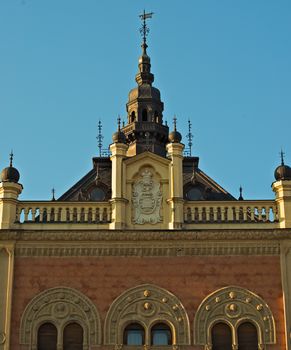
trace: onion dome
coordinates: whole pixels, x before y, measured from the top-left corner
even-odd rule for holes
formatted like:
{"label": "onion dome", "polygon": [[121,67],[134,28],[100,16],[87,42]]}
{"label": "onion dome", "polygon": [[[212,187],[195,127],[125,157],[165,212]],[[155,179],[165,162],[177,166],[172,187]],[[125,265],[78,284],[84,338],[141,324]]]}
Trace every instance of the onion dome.
{"label": "onion dome", "polygon": [[125,145],[126,141],[126,137],[125,134],[121,131],[120,124],[120,117],[118,117],[118,131],[116,132],[112,135],[112,139],[114,143],[124,143]]}
{"label": "onion dome", "polygon": [[276,168],[274,174],[274,178],[275,176],[276,181],[285,180],[291,180],[291,168],[288,166],[284,164],[284,154],[282,150],[281,151],[280,153],[281,157],[281,165]]}
{"label": "onion dome", "polygon": [[174,131],[170,132],[169,135],[168,140],[169,138],[169,142],[174,143],[180,143],[182,139],[182,135],[177,131],[176,126],[177,119],[176,116],[173,119],[174,127]]}
{"label": "onion dome", "polygon": [[1,181],[4,182],[11,182],[18,183],[20,176],[19,171],[15,168],[13,166],[13,154],[11,151],[10,158],[10,163],[9,167],[4,168],[1,173]]}

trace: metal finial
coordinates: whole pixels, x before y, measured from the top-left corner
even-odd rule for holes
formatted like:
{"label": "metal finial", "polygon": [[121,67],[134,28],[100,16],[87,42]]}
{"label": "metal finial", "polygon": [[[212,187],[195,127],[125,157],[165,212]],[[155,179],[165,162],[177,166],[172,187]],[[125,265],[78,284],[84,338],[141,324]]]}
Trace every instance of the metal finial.
{"label": "metal finial", "polygon": [[192,126],[192,124],[189,118],[188,120],[188,134],[185,136],[188,138],[188,142],[189,152],[190,156],[192,156],[192,147],[193,143],[192,142],[193,138],[193,134],[191,132]]}
{"label": "metal finial", "polygon": [[166,119],[165,122],[165,126],[168,126],[168,123]]}
{"label": "metal finial", "polygon": [[98,142],[99,156],[100,157],[102,156],[103,138],[104,138],[102,134],[102,124],[101,120],[99,120],[98,125],[98,134],[97,138]]}
{"label": "metal finial", "polygon": [[178,130],[176,129],[177,121],[176,115],[174,115],[173,120],[174,127],[174,131]]}
{"label": "metal finial", "polygon": [[242,193],[243,193],[243,189],[241,185],[240,184],[239,191],[240,194],[238,200],[244,200]]}
{"label": "metal finial", "polygon": [[280,153],[281,161],[281,165],[284,166],[284,157],[285,153],[283,152],[282,147]]}
{"label": "metal finial", "polygon": [[149,29],[146,22],[147,19],[152,18],[153,12],[147,13],[146,13],[144,9],[143,14],[139,15],[139,16],[143,23],[142,22],[142,27],[140,28],[140,32],[142,36],[143,40],[143,43],[145,50],[147,46],[146,43],[146,37],[148,36],[149,30]]}
{"label": "metal finial", "polygon": [[51,190],[52,194],[52,199],[50,200],[55,201],[55,188],[52,188],[52,192]]}
{"label": "metal finial", "polygon": [[123,118],[122,125],[123,129],[125,126],[125,122]]}
{"label": "metal finial", "polygon": [[119,114],[117,119],[118,127],[118,131],[120,131],[121,123],[121,119]]}
{"label": "metal finial", "polygon": [[13,165],[13,156],[14,158],[13,150],[11,150],[11,152],[9,156],[10,156],[10,167],[14,166]]}

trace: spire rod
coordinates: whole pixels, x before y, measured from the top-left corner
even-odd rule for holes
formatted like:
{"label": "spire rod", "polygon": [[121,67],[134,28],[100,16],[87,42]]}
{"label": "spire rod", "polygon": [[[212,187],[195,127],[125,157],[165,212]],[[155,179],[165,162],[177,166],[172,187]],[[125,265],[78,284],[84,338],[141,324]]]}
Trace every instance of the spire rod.
{"label": "spire rod", "polygon": [[282,147],[280,153],[281,161],[281,165],[284,166],[284,157],[285,153],[283,152]]}
{"label": "spire rod", "polygon": [[102,141],[104,137],[103,138],[102,131],[102,124],[101,120],[99,120],[98,125],[98,134],[97,138],[98,142],[99,156],[100,158],[102,155],[102,151],[103,143]]}
{"label": "spire rod", "polygon": [[52,188],[51,193],[52,191],[52,199],[50,200],[55,201],[55,188]]}
{"label": "spire rod", "polygon": [[14,158],[13,150],[11,150],[11,152],[9,156],[10,156],[10,167],[14,166],[13,165],[13,156]]}
{"label": "spire rod", "polygon": [[152,18],[153,12],[147,13],[146,14],[145,9],[141,15],[139,15],[139,16],[142,21],[142,27],[140,28],[140,32],[142,36],[143,40],[143,44],[145,48],[147,47],[146,42],[146,37],[147,37],[149,32],[149,28],[146,21],[147,19]]}
{"label": "spire rod", "polygon": [[120,131],[121,127],[121,118],[119,114],[117,120],[118,127],[118,131]]}
{"label": "spire rod", "polygon": [[240,194],[238,200],[244,200],[243,197],[242,192],[243,194],[243,189],[241,185],[240,184],[239,191]]}
{"label": "spire rod", "polygon": [[177,131],[176,124],[177,126],[177,119],[175,114],[173,118],[174,131]]}
{"label": "spire rod", "polygon": [[185,136],[188,138],[188,142],[189,152],[190,156],[192,156],[192,148],[193,142],[192,144],[193,136],[193,135],[191,131],[192,127],[192,124],[189,118],[188,120],[188,134]]}

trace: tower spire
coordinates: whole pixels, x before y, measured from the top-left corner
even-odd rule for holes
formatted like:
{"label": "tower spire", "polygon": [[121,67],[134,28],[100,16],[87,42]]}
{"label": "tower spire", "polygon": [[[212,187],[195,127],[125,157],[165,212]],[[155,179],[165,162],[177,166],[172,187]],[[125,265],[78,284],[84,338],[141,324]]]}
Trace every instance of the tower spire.
{"label": "tower spire", "polygon": [[192,155],[192,148],[193,142],[192,144],[193,136],[193,135],[191,131],[192,127],[192,124],[189,118],[188,121],[188,134],[186,136],[188,140],[188,145],[190,158]]}
{"label": "tower spire", "polygon": [[104,138],[102,134],[102,124],[101,120],[99,120],[98,125],[98,134],[97,138],[98,142],[99,156],[100,157],[102,156],[103,138]]}
{"label": "tower spire", "polygon": [[10,156],[10,167],[14,166],[13,165],[13,156],[14,158],[13,150],[11,150],[11,152],[9,156]]}

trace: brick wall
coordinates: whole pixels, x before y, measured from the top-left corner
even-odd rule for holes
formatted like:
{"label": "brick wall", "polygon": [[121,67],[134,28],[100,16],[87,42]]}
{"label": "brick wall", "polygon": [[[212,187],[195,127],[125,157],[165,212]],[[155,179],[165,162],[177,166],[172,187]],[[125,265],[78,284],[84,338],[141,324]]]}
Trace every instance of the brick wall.
{"label": "brick wall", "polygon": [[83,293],[95,303],[103,323],[111,302],[123,292],[128,289],[144,283],[151,283],[159,286],[173,293],[180,299],[187,311],[191,326],[191,336],[193,342],[193,322],[195,313],[202,300],[210,293],[222,287],[229,285],[235,285],[246,288],[262,297],[269,305],[275,317],[277,336],[277,345],[269,347],[275,350],[285,349],[283,306],[280,267],[280,258],[272,256],[233,256],[229,257],[162,257],[158,258],[118,257],[93,257],[59,258],[52,257],[26,258],[16,258],[15,265],[12,319],[12,336],[11,349],[20,350],[19,341],[19,335],[20,319],[24,309],[31,299],[40,292],[52,287],[65,286],[74,288]]}

